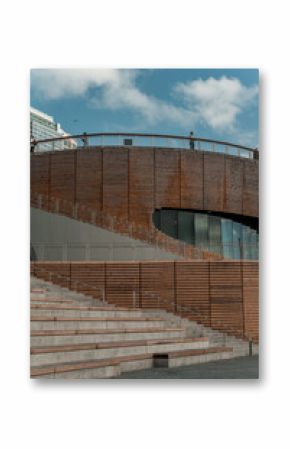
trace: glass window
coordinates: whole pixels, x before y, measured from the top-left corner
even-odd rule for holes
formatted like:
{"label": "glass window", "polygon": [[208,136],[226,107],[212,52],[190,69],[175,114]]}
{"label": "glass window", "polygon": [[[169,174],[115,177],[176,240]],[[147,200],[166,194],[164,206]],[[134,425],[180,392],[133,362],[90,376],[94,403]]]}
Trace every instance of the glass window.
{"label": "glass window", "polygon": [[231,258],[233,258],[233,224],[231,220],[222,218],[221,221],[221,228],[223,253],[224,257]]}
{"label": "glass window", "polygon": [[195,236],[195,244],[200,247],[206,249],[208,249],[209,244],[208,233],[208,216],[204,214],[200,214],[198,213],[194,215]]}
{"label": "glass window", "polygon": [[234,222],[233,223],[233,258],[235,259],[239,259],[241,258],[242,240],[242,226],[240,223]]}
{"label": "glass window", "polygon": [[161,210],[161,230],[166,234],[172,237],[177,239],[178,237],[177,230],[177,210]]}
{"label": "glass window", "polygon": [[179,211],[178,214],[178,239],[179,239],[188,243],[194,244],[194,213],[190,212],[183,211]]}
{"label": "glass window", "polygon": [[209,235],[210,251],[220,254],[221,252],[221,220],[220,218],[215,216],[209,215]]}
{"label": "glass window", "polygon": [[215,215],[190,211],[162,209],[154,211],[153,218],[154,225],[165,234],[173,238],[183,241],[214,253],[223,255],[225,258],[236,259],[258,259],[258,233],[250,227],[239,223],[227,218],[222,218]]}

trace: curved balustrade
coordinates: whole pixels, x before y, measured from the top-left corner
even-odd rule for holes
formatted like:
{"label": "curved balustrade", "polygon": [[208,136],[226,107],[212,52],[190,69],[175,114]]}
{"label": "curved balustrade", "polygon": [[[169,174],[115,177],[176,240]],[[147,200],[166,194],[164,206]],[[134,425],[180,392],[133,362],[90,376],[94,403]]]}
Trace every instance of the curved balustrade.
{"label": "curved balustrade", "polygon": [[135,133],[87,133],[74,135],[58,137],[40,140],[31,140],[31,152],[56,151],[66,149],[76,149],[96,147],[113,147],[140,148],[144,147],[180,149],[202,151],[216,153],[220,153],[243,158],[252,159],[259,159],[259,154],[258,150],[252,148],[223,141],[186,136],[151,134]]}

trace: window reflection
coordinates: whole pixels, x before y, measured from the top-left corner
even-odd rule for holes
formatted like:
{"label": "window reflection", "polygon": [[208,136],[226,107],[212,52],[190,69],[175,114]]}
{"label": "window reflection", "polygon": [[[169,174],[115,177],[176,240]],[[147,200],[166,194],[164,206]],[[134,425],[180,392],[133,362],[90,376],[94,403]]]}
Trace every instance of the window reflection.
{"label": "window reflection", "polygon": [[194,245],[205,250],[222,255],[226,258],[235,259],[258,259],[258,232],[251,227],[233,220],[207,213],[203,213],[183,210],[161,209],[154,212],[153,217],[153,221],[156,227],[164,233],[172,237]]}

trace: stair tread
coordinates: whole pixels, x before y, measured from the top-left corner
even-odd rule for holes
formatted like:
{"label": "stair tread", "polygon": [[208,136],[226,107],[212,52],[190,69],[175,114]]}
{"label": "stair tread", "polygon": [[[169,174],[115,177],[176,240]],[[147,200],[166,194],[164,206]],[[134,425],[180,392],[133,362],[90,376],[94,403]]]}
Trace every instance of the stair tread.
{"label": "stair tread", "polygon": [[91,311],[111,311],[116,312],[121,311],[125,311],[129,313],[132,311],[134,312],[137,311],[141,311],[141,309],[135,308],[129,308],[102,306],[82,306],[84,305],[79,306],[74,303],[73,305],[69,305],[65,306],[65,305],[58,306],[47,304],[32,304],[31,307],[32,309],[49,310],[70,310]]}
{"label": "stair tread", "polygon": [[104,334],[127,333],[146,333],[153,332],[151,333],[166,332],[172,332],[170,331],[176,332],[183,331],[183,328],[158,328],[151,327],[149,328],[123,328],[117,329],[119,328],[105,329],[86,329],[64,330],[52,330],[32,331],[30,336],[64,336],[85,335]]}
{"label": "stair tread", "polygon": [[122,341],[111,342],[89,343],[59,345],[42,346],[36,347],[31,347],[31,354],[37,354],[59,352],[82,351],[80,350],[108,349],[116,347],[129,347],[149,345],[154,345],[182,343],[199,342],[204,341],[208,341],[208,338],[204,337],[197,338],[175,338],[144,340]]}
{"label": "stair tread", "polygon": [[107,321],[142,321],[165,321],[165,318],[157,317],[102,317],[70,317],[48,316],[31,316],[31,321]]}
{"label": "stair tread", "polygon": [[172,358],[181,356],[200,355],[207,354],[207,353],[228,352],[232,352],[233,348],[229,347],[222,346],[218,347],[217,346],[215,347],[206,348],[198,349],[189,349],[183,350],[173,351],[169,353],[169,357]]}
{"label": "stair tread", "polygon": [[[141,354],[125,356],[120,356],[118,357],[84,361],[80,362],[67,362],[63,363],[46,365],[38,367],[31,368],[31,377],[73,371],[84,369],[89,369],[108,366],[116,366],[123,362],[133,361],[144,360],[152,358],[153,353],[148,353],[146,354]],[[222,352],[226,352],[231,351],[231,348],[221,347],[214,347],[201,350],[200,349],[192,350],[185,350],[175,351],[170,353],[171,357],[178,357],[177,352],[180,356],[195,355],[200,355],[210,353]]]}

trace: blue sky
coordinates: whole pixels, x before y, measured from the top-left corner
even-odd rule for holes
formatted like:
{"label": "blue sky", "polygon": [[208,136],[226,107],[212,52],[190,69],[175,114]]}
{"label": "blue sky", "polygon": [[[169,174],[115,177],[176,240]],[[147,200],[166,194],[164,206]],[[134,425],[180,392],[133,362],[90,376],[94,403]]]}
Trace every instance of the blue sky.
{"label": "blue sky", "polygon": [[72,134],[87,132],[136,132],[187,135],[193,129],[195,136],[220,140],[226,140],[254,147],[258,146],[258,130],[259,74],[257,69],[32,69],[31,74],[31,106],[53,116],[64,130]]}

